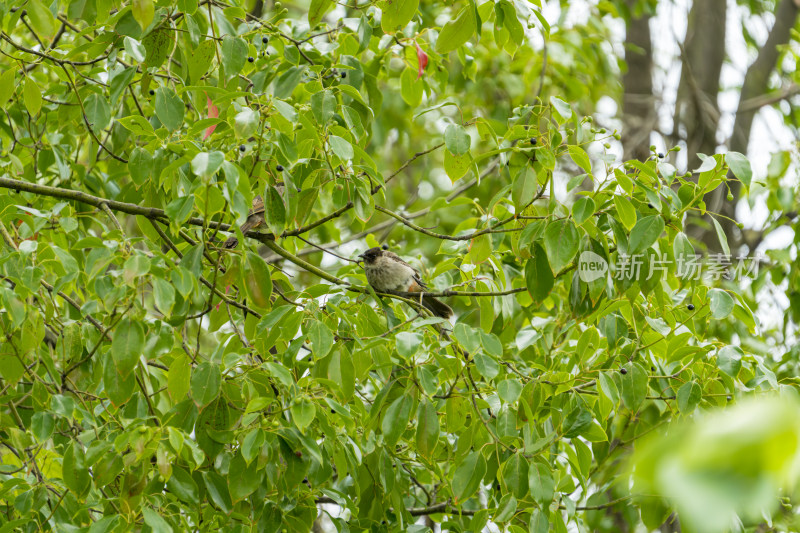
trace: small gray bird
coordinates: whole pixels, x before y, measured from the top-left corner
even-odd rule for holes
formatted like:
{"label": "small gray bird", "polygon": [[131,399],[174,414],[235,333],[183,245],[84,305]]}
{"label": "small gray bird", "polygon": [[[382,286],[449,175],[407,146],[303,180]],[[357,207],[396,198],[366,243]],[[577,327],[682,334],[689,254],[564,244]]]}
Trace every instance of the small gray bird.
{"label": "small gray bird", "polygon": [[[427,292],[427,287],[421,279],[419,272],[393,252],[374,247],[362,253],[359,257],[363,259],[367,281],[377,292]],[[421,303],[435,315],[447,319],[453,315],[453,311],[449,306],[437,299],[430,296],[422,296]]]}
{"label": "small gray bird", "polygon": [[[242,225],[240,229],[243,234],[252,229],[256,229],[265,223],[265,209],[262,196],[258,195],[253,200],[251,209],[246,220]],[[234,233],[223,243],[223,247],[229,249],[235,248],[238,243],[238,239]]]}

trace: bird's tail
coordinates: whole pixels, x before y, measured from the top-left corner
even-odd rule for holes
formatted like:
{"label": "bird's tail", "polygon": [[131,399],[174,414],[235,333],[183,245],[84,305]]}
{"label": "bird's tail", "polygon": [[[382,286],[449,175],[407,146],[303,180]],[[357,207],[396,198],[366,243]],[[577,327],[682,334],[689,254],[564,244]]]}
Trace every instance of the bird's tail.
{"label": "bird's tail", "polygon": [[453,314],[453,310],[447,305],[438,299],[428,296],[424,296],[422,299],[422,305],[429,309],[434,315],[447,319],[449,319]]}

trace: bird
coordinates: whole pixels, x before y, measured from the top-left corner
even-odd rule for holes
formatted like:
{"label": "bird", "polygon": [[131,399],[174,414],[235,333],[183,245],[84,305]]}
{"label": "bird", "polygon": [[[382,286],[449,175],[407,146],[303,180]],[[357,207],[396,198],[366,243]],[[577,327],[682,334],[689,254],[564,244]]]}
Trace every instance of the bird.
{"label": "bird", "polygon": [[[363,262],[368,283],[378,292],[427,292],[427,286],[422,280],[419,272],[413,267],[401,259],[397,254],[379,247],[373,247],[359,255]],[[448,319],[453,315],[453,310],[447,305],[434,297],[422,295],[421,304],[427,308],[436,316]]]}
{"label": "bird", "polygon": [[[262,196],[257,195],[254,199],[246,220],[240,227],[242,234],[244,234],[248,231],[259,227],[265,224],[265,209]],[[223,247],[227,249],[232,249],[236,247],[238,243],[238,239],[234,233],[223,243]]]}

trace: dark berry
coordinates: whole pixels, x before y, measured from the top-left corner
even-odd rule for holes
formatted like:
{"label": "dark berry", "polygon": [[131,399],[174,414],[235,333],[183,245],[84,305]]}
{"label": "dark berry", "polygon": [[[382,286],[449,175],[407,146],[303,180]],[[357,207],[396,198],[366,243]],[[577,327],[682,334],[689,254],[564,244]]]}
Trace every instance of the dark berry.
{"label": "dark berry", "polygon": [[276,167],[276,170],[280,172],[282,172],[284,169],[285,168],[281,165],[279,163]]}
{"label": "dark berry", "polygon": [[650,203],[648,203],[648,207],[652,209],[653,208],[655,207]]}
{"label": "dark berry", "polygon": [[655,367],[653,366],[651,366],[651,371],[655,372],[653,371],[655,371]]}
{"label": "dark berry", "polygon": [[384,250],[388,250],[389,248],[388,244],[384,244],[380,247]]}
{"label": "dark berry", "polygon": [[295,456],[299,458],[302,458],[302,454],[303,455],[301,451],[298,451],[294,452]]}
{"label": "dark berry", "polygon": [[267,37],[262,37],[262,42],[263,44],[267,44],[269,42],[269,38]]}
{"label": "dark berry", "polygon": [[302,192],[302,189],[299,187],[297,187],[296,190],[299,194],[300,193]]}
{"label": "dark berry", "polygon": [[244,145],[240,145],[239,147],[239,151],[241,152],[245,152],[246,150],[246,146]]}
{"label": "dark berry", "polygon": [[346,72],[341,72],[341,78],[346,78],[347,74]]}
{"label": "dark berry", "polygon": [[688,304],[687,307],[687,308],[689,311],[693,311],[695,308],[696,307],[692,304]]}
{"label": "dark berry", "polygon": [[532,145],[536,145],[537,144],[537,140],[536,138],[532,138],[531,137],[530,142]]}
{"label": "dark berry", "polygon": [[152,96],[155,94],[155,91],[152,89],[149,90],[149,95]]}
{"label": "dark berry", "polygon": [[335,411],[332,407],[330,410],[330,411],[332,414],[336,412]]}
{"label": "dark berry", "polygon": [[251,56],[247,58],[248,62],[253,63],[255,61],[254,57]]}
{"label": "dark berry", "polygon": [[663,159],[665,156],[665,154],[663,153],[659,153],[657,154],[659,158]]}
{"label": "dark berry", "polygon": [[628,372],[626,368],[622,368],[621,370],[620,368],[620,373],[624,375]]}
{"label": "dark berry", "polygon": [[726,396],[727,401],[731,401],[732,399],[733,398],[729,395]]}

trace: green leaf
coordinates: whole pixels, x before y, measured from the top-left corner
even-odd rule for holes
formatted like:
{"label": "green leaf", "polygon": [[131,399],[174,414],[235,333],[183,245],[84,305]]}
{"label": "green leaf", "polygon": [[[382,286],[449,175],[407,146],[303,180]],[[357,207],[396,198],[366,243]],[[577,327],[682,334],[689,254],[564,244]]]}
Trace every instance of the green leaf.
{"label": "green leaf", "polygon": [[629,200],[615,194],[614,199],[614,203],[617,214],[617,219],[624,225],[626,229],[631,230],[637,222],[636,211],[632,204]]}
{"label": "green leaf", "polygon": [[432,457],[438,443],[440,427],[439,424],[439,417],[436,411],[436,407],[430,402],[424,401],[419,404],[416,440],[417,452],[427,459]]}
{"label": "green leaf", "polygon": [[65,485],[77,496],[81,498],[88,493],[91,486],[91,478],[89,474],[85,453],[82,444],[78,441],[72,441],[67,447],[63,455],[62,468],[62,478]]}
{"label": "green leaf", "polygon": [[537,502],[546,506],[552,501],[555,493],[555,484],[550,469],[546,466],[538,462],[531,465],[528,471],[528,483],[531,497]]}
{"label": "green leaf", "polygon": [[619,392],[614,380],[609,377],[608,373],[602,371],[598,376],[598,384],[604,396],[610,400],[613,406],[619,405],[620,397]]}
{"label": "green leaf", "polygon": [[247,44],[242,38],[229,35],[225,35],[222,40],[221,51],[221,59],[225,74],[227,78],[238,75],[247,61],[248,55],[248,49]]}
{"label": "green leaf", "polygon": [[513,453],[506,461],[503,465],[502,472],[502,480],[507,490],[515,497],[521,499],[527,497],[529,490],[528,476],[529,470],[529,464],[527,459],[520,453]]}
{"label": "green leaf", "polygon": [[156,305],[161,312],[165,315],[169,315],[171,313],[175,300],[175,291],[173,286],[165,280],[160,278],[154,278],[153,283],[154,297]]}
{"label": "green leaf", "polygon": [[545,247],[551,268],[554,273],[558,273],[568,266],[577,253],[579,248],[580,240],[580,233],[571,220],[557,220],[548,224],[544,234]]}
{"label": "green leaf", "polygon": [[225,478],[213,471],[208,471],[201,474],[209,496],[211,500],[219,509],[228,514],[232,511],[233,505],[227,483]]}
{"label": "green leaf", "polygon": [[254,135],[258,129],[260,117],[258,113],[247,107],[245,107],[234,117],[234,131],[238,139],[247,139]]}
{"label": "green leaf", "polygon": [[153,20],[155,12],[153,0],[132,0],[131,4],[131,8],[134,19],[137,21],[142,29],[147,29]]}
{"label": "green leaf", "polygon": [[191,378],[191,390],[194,401],[201,408],[212,402],[219,395],[221,384],[221,374],[218,365],[208,362],[199,364],[193,371]]}
{"label": "green leaf", "polygon": [[177,357],[172,363],[167,374],[167,388],[169,393],[173,400],[178,401],[184,399],[190,388],[191,366],[187,356],[182,355]]}
{"label": "green leaf", "polygon": [[712,317],[719,320],[725,318],[730,315],[734,307],[734,298],[727,292],[720,289],[712,289],[708,291],[709,304]]}
{"label": "green leaf", "polygon": [[476,22],[474,10],[468,5],[462,8],[455,20],[448,21],[444,26],[439,34],[436,44],[436,51],[441,54],[445,54],[461,46],[467,42],[476,30]]}
{"label": "green leaf", "polygon": [[322,359],[330,352],[334,339],[333,334],[330,329],[323,322],[316,320],[311,320],[308,326],[307,334],[312,344],[314,354],[317,359]]}
{"label": "green leaf", "polygon": [[630,235],[628,253],[632,255],[640,253],[651,247],[657,240],[663,231],[665,226],[663,218],[659,215],[651,215],[640,219],[633,228]]}
{"label": "green leaf", "polygon": [[485,379],[490,380],[497,376],[499,373],[499,365],[493,358],[481,353],[476,353],[474,357],[475,366],[478,371]]}
{"label": "green leaf", "polygon": [[492,519],[496,523],[501,523],[509,521],[516,513],[518,502],[514,496],[510,494],[505,494],[501,499],[497,506],[497,511]]}
{"label": "green leaf", "polygon": [[242,274],[244,278],[244,283],[248,299],[248,303],[257,309],[263,310],[269,308],[271,304],[270,299],[273,287],[269,268],[263,258],[259,255],[247,250],[245,257]]}
{"label": "green leaf", "polygon": [[446,173],[453,183],[465,175],[469,169],[471,162],[471,158],[469,154],[466,154],[458,156],[452,154],[448,151],[445,151],[444,156],[444,165]]}
{"label": "green leaf", "polygon": [[31,429],[38,442],[43,442],[49,439],[53,434],[55,426],[55,417],[53,414],[46,412],[36,412],[31,419]]}
{"label": "green leaf", "polygon": [[225,158],[223,153],[219,151],[215,151],[211,152],[203,152],[199,153],[192,159],[191,164],[192,171],[197,175],[207,180],[213,176],[222,166],[225,161]]}
{"label": "green leaf", "polygon": [[141,323],[137,320],[131,320],[126,318],[122,320],[115,329],[111,346],[111,352],[117,372],[123,377],[129,376],[135,367],[141,355],[144,344],[144,330]]}
{"label": "green leaf", "polygon": [[749,190],[752,179],[752,169],[749,160],[742,154],[738,152],[729,152],[725,154],[725,160],[728,164],[735,177],[741,181]]}
{"label": "green leaf", "polygon": [[283,198],[277,188],[270,185],[265,192],[265,215],[267,224],[271,231],[276,235],[281,235],[286,226],[286,209]]}
{"label": "green leaf", "polygon": [[453,333],[456,339],[459,343],[467,352],[472,353],[480,347],[480,337],[477,330],[464,323],[460,322],[455,325]]}
{"label": "green leaf", "polygon": [[172,475],[167,482],[167,487],[170,492],[183,502],[195,505],[199,502],[199,492],[197,484],[190,474],[184,469],[177,465],[173,465]]}
{"label": "green leaf", "polygon": [[[561,118],[563,122],[570,119],[573,113],[571,106],[563,100],[555,96],[550,96],[550,103],[552,107]],[[587,172],[591,172],[588,169]]]}
{"label": "green leaf", "polygon": [[512,377],[499,382],[497,386],[498,396],[507,403],[513,403],[517,401],[522,391],[522,386],[520,382]]}
{"label": "green leaf", "polygon": [[400,437],[405,431],[411,416],[413,403],[412,397],[408,394],[402,394],[390,405],[385,414],[381,424],[385,445],[391,449],[396,445]]}
{"label": "green leaf", "polygon": [[15,82],[16,69],[12,68],[8,68],[0,77],[0,94],[3,98],[0,98],[0,107],[4,108],[8,108],[9,102],[13,96],[16,87]]}
{"label": "green leaf", "polygon": [[381,24],[382,28],[385,33],[394,33],[396,29],[404,27],[410,22],[416,13],[419,5],[419,0],[381,0],[378,5],[381,10]]}
{"label": "green leaf", "polygon": [[587,173],[591,173],[592,169],[590,160],[584,149],[579,146],[574,145],[570,145],[568,148],[569,155],[575,163]]}
{"label": "green leaf", "polygon": [[410,106],[415,108],[421,104],[424,86],[424,82],[418,78],[417,73],[410,67],[406,67],[401,75],[401,95],[404,101]]}
{"label": "green leaf", "polygon": [[324,15],[335,3],[331,0],[312,0],[310,6],[307,17],[310,29],[316,27],[322,19]]}
{"label": "green leaf", "polygon": [[536,194],[538,183],[537,177],[534,171],[528,167],[524,167],[517,175],[514,180],[512,187],[512,200],[516,209],[521,213],[533,200]]}
{"label": "green leaf", "polygon": [[132,396],[137,381],[130,375],[124,376],[118,372],[115,362],[113,357],[108,357],[105,361],[103,368],[103,385],[106,393],[114,406],[118,407],[126,403]]}
{"label": "green leaf", "polygon": [[301,432],[305,430],[311,423],[314,419],[316,412],[315,404],[304,398],[296,402],[293,402],[290,408],[292,419]]}
{"label": "green leaf", "polygon": [[92,93],[84,102],[84,108],[89,125],[95,133],[101,132],[109,125],[111,117],[109,104],[105,98],[96,93]]}
{"label": "green leaf", "polygon": [[145,60],[145,66],[152,68],[158,68],[164,63],[171,53],[174,46],[174,32],[169,26],[162,26],[147,35],[142,42],[147,52]]}
{"label": "green leaf", "polygon": [[449,124],[445,131],[444,136],[446,147],[453,155],[462,155],[469,152],[471,140],[464,127],[459,124]]}
{"label": "green leaf", "polygon": [[146,507],[142,509],[144,521],[150,528],[153,533],[172,533],[173,529],[168,522],[152,509]]}
{"label": "green leaf", "polygon": [[593,216],[596,208],[595,204],[592,198],[587,196],[582,196],[574,203],[572,210],[574,220],[576,224],[580,225]]}
{"label": "green leaf", "polygon": [[347,140],[335,135],[330,135],[329,140],[330,146],[333,152],[342,160],[351,160],[354,155],[353,147]]}
{"label": "green leaf", "polygon": [[546,515],[539,509],[534,509],[530,516],[527,533],[548,533],[550,530],[550,523]]}
{"label": "green leaf", "polygon": [[177,130],[183,123],[185,109],[183,101],[175,91],[167,87],[162,87],[156,90],[155,101],[155,112],[159,120],[168,130],[173,131]]}
{"label": "green leaf", "polygon": [[648,377],[647,373],[643,367],[637,363],[628,363],[623,367],[628,371],[621,379],[622,385],[621,398],[625,406],[632,411],[637,411],[644,401],[646,397],[648,388]]}
{"label": "green leaf", "polygon": [[298,84],[304,71],[303,67],[292,67],[285,72],[276,80],[273,93],[276,99],[286,99],[290,97],[295,88]]}
{"label": "green leaf", "polygon": [[138,186],[144,185],[151,176],[153,169],[153,157],[146,149],[139,147],[135,147],[131,153],[128,163],[128,170],[132,180]]}
{"label": "green leaf", "polygon": [[27,11],[31,24],[39,36],[49,39],[55,35],[57,22],[55,17],[48,7],[44,3],[39,0],[28,0],[26,4]]}
{"label": "green leaf", "polygon": [[422,341],[422,335],[418,332],[407,332],[400,332],[395,336],[397,352],[406,359],[413,357],[418,351]]}
{"label": "green leaf", "polygon": [[23,98],[25,106],[28,112],[33,116],[37,115],[41,109],[43,100],[41,90],[34,80],[28,76],[24,82],[23,91]]}
{"label": "green leaf", "polygon": [[718,368],[730,376],[735,379],[737,377],[742,366],[742,358],[744,355],[741,349],[736,346],[728,345],[720,349],[717,354],[717,364]]}
{"label": "green leaf", "polygon": [[677,233],[673,242],[673,251],[676,261],[684,263],[695,258],[695,251],[688,238],[684,232]]}
{"label": "green leaf", "polygon": [[485,460],[479,451],[473,451],[466,456],[456,468],[453,477],[451,484],[454,498],[457,505],[462,503],[473,495],[479,487],[481,480],[485,474],[487,466]]}
{"label": "green leaf", "polygon": [[700,386],[694,381],[689,381],[681,386],[676,393],[677,402],[679,410],[683,413],[686,414],[693,412],[702,397],[702,392]]}
{"label": "green leaf", "polygon": [[312,111],[317,122],[324,126],[333,117],[338,103],[336,97],[332,91],[328,90],[324,90],[313,94],[310,99]]}
{"label": "green leaf", "polygon": [[203,41],[194,49],[192,54],[188,61],[189,80],[193,83],[198,83],[207,72],[211,66],[216,54],[216,42],[210,39]]}
{"label": "green leaf", "polygon": [[726,236],[723,229],[714,216],[710,217],[715,228],[716,233],[722,249],[723,255],[730,256],[730,249],[727,240]]}

